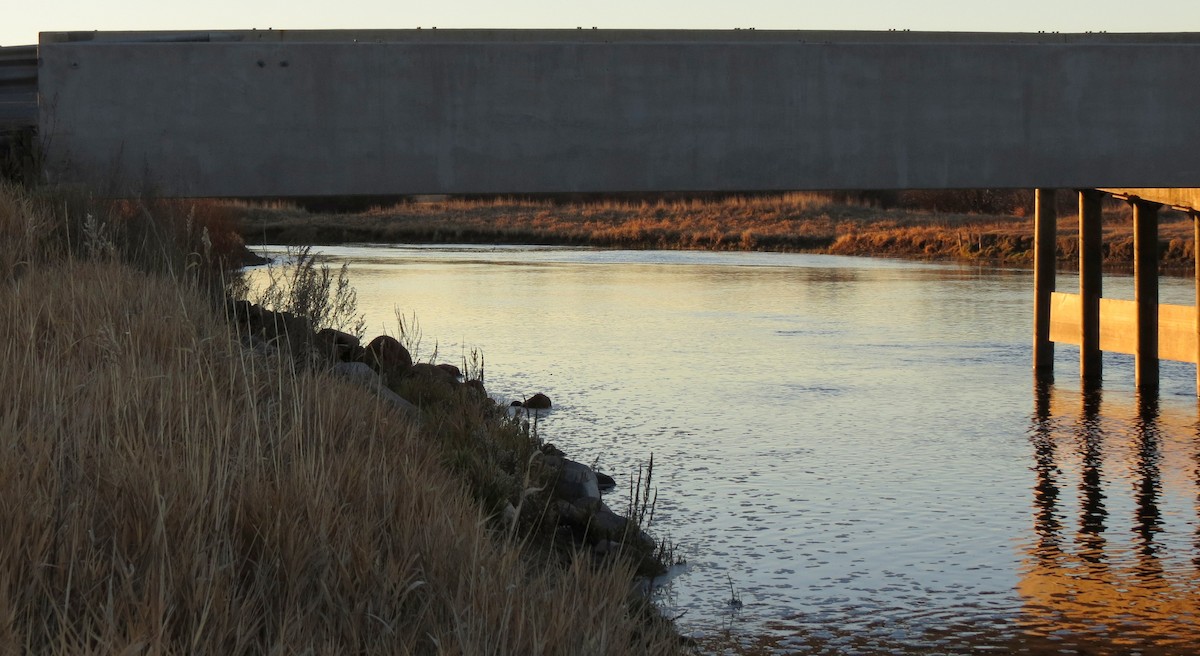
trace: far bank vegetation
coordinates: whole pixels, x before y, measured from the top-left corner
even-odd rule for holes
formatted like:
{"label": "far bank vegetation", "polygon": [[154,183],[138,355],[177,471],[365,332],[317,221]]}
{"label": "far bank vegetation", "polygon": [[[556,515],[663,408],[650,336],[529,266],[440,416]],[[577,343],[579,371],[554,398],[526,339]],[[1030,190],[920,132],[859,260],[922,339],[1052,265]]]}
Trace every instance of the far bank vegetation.
{"label": "far bank vegetation", "polygon": [[[861,192],[801,192],[745,195],[516,198],[461,199],[457,198],[411,199],[356,208],[352,202],[313,204],[219,202],[234,214],[247,241],[272,244],[415,243],[531,244],[640,249],[748,250],[886,256],[986,262],[1020,266],[1031,265],[1033,254],[1033,192],[1006,190],[959,190],[953,191]],[[1194,262],[1191,219],[1184,214],[1164,210],[1160,217],[1160,253],[1165,267],[1182,269]],[[1104,210],[1105,263],[1113,267],[1132,266],[1131,212],[1125,203],[1109,199]],[[1060,191],[1057,197],[1059,263],[1068,268],[1077,263],[1077,212],[1074,192]]]}

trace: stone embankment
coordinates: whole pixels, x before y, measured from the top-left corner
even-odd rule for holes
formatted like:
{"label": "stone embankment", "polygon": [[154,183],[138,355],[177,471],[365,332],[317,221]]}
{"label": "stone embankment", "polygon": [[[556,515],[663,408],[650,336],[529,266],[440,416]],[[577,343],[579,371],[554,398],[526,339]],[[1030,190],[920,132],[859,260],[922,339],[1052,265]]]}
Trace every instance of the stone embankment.
{"label": "stone embankment", "polygon": [[595,471],[587,465],[568,459],[552,445],[546,445],[541,456],[541,463],[553,471],[555,505],[560,523],[570,528],[576,541],[587,546],[599,557],[620,553],[630,557],[639,565],[639,572],[649,575],[661,574],[663,565],[655,557],[656,543],[648,534],[628,518],[614,512],[602,499],[602,492],[614,488],[616,483],[611,477]]}
{"label": "stone embankment", "polygon": [[249,348],[260,351],[278,351],[288,354],[298,365],[329,367],[331,371],[370,388],[404,410],[416,412],[417,406],[399,396],[392,388],[404,378],[419,378],[430,384],[462,385],[486,397],[486,390],[480,380],[460,381],[462,374],[458,367],[448,364],[414,363],[408,350],[395,337],[380,335],[364,346],[355,335],[328,328],[314,330],[307,320],[289,312],[271,310],[244,300],[230,302],[229,308]]}
{"label": "stone embankment", "polygon": [[[229,302],[229,310],[248,347],[259,352],[287,354],[300,366],[327,368],[335,374],[354,381],[408,414],[415,420],[420,420],[420,407],[397,393],[400,381],[418,381],[423,386],[442,386],[469,389],[481,399],[491,402],[481,379],[462,380],[463,373],[455,365],[414,362],[408,349],[395,338],[385,335],[377,336],[364,346],[356,336],[329,328],[314,330],[304,318],[288,312],[274,311],[243,300]],[[547,488],[549,502],[558,523],[578,547],[585,547],[599,558],[618,556],[628,558],[637,565],[639,573],[650,576],[661,574],[665,567],[656,557],[656,542],[635,522],[613,511],[602,499],[602,492],[615,488],[615,479],[571,459],[551,444],[544,444],[533,457]],[[550,409],[553,401],[544,393],[536,393],[511,405],[536,412]],[[509,521],[516,521],[517,509],[510,503],[503,511]]]}

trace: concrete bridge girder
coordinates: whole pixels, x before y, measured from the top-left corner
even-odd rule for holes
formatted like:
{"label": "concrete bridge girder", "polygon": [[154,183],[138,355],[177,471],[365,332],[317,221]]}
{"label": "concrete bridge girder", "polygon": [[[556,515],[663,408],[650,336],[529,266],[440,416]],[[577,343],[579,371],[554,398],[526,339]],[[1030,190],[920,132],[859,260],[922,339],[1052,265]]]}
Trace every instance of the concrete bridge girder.
{"label": "concrete bridge girder", "polygon": [[1066,39],[941,37],[914,33],[762,33],[616,32],[472,31],[431,37],[413,32],[372,33],[374,41],[355,41],[355,32],[323,33],[315,40],[258,33],[224,33],[203,42],[195,35],[96,36],[84,42],[44,34],[40,52],[40,121],[50,178],[57,181],[151,183],[159,194],[184,196],[280,196],[468,193],[1017,187],[1200,187],[1200,123],[1193,120],[1200,89],[1189,82],[1200,65],[1200,41],[1178,37],[1166,45],[1108,35]]}

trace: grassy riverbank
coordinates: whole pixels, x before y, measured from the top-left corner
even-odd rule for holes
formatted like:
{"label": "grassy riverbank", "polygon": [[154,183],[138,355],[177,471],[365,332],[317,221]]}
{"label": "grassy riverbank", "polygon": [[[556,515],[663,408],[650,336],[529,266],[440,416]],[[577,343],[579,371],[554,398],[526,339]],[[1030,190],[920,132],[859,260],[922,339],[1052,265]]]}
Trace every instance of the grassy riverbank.
{"label": "grassy riverbank", "polygon": [[34,653],[319,653],[632,654],[677,652],[679,638],[633,590],[633,565],[622,560],[563,556],[549,545],[555,533],[524,507],[516,524],[506,524],[484,498],[514,493],[520,508],[526,471],[496,469],[503,457],[479,457],[507,450],[511,461],[529,464],[530,434],[469,394],[442,394],[416,417],[318,367],[301,367],[284,353],[250,350],[221,310],[233,272],[223,264],[223,213],[202,206],[135,203],[117,207],[0,186],[0,385],[0,629],[0,651]]}
{"label": "grassy riverbank", "polygon": [[[640,249],[762,250],[976,261],[1021,266],[1032,265],[1033,219],[1027,208],[1018,207],[1008,214],[949,213],[916,208],[889,209],[819,193],[792,193],[780,195],[691,200],[557,202],[507,199],[405,203],[345,214],[309,212],[289,204],[258,205],[235,203],[217,203],[235,219],[248,242],[298,244],[364,242],[403,243],[482,243],[570,245]],[[1106,206],[1104,222],[1105,263],[1113,267],[1132,266],[1132,218],[1126,206],[1114,201]],[[1192,266],[1192,220],[1178,213],[1163,212],[1159,237],[1164,265],[1175,270]],[[1077,218],[1070,209],[1069,194],[1063,194],[1059,231],[1059,260],[1067,269],[1077,264]]]}

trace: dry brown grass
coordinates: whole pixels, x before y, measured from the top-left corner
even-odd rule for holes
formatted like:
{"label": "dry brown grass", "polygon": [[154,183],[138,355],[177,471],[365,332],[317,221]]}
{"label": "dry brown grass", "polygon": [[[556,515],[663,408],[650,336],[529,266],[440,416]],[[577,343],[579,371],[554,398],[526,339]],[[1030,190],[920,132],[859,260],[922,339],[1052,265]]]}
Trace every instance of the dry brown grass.
{"label": "dry brown grass", "polygon": [[[1022,206],[1009,215],[934,212],[917,209],[886,209],[824,193],[799,193],[690,200],[616,200],[567,203],[519,199],[460,200],[400,204],[353,214],[310,214],[297,207],[236,204],[246,239],[261,243],[332,243],[355,242],[420,243],[526,243],[648,249],[760,250],[990,261],[1023,266],[1032,262],[1033,219]],[[1112,201],[1105,209],[1106,264],[1120,267],[1132,261],[1131,214],[1126,206]],[[1164,265],[1179,268],[1191,266],[1191,219],[1183,214],[1163,212],[1160,233]],[[1068,268],[1077,260],[1077,225],[1075,215],[1068,211],[1070,194],[1065,192],[1059,227],[1060,263]]]}
{"label": "dry brown grass", "polygon": [[280,243],[320,243],[352,241],[415,242],[493,242],[591,245],[604,247],[659,248],[811,250],[831,243],[842,223],[861,219],[872,211],[870,207],[835,203],[826,194],[794,193],[781,196],[737,197],[720,200],[603,201],[561,205],[546,201],[509,199],[477,200],[451,200],[429,203],[406,203],[355,214],[309,214],[299,209],[243,208],[242,229],[249,241]]}
{"label": "dry brown grass", "polygon": [[[632,573],[626,564],[546,563],[488,519],[460,477],[445,467],[435,419],[418,426],[358,388],[319,371],[297,371],[287,359],[249,354],[198,286],[177,278],[134,270],[114,258],[79,259],[38,242],[52,216],[39,214],[10,188],[0,192],[0,228],[6,240],[0,289],[1,379],[0,403],[0,653],[353,653],[576,654],[672,653],[678,640],[664,623],[648,623],[630,590]],[[29,233],[16,249],[7,237]]]}
{"label": "dry brown grass", "polygon": [[0,179],[0,245],[0,280],[10,280],[36,262],[52,256],[59,251],[52,239],[54,232],[54,222],[50,214],[39,209],[30,196],[15,186]]}

